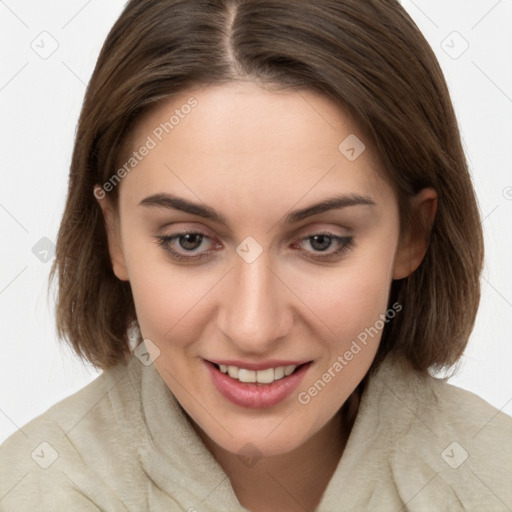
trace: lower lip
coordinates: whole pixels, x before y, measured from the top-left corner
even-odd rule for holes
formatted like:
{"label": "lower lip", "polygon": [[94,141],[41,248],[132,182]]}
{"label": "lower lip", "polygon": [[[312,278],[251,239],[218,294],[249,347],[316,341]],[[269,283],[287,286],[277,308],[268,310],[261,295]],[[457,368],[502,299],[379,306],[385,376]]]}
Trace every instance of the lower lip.
{"label": "lower lip", "polygon": [[217,389],[226,399],[239,406],[255,409],[260,409],[273,407],[283,401],[292,394],[294,390],[298,387],[304,378],[311,364],[309,363],[303,365],[290,375],[274,382],[269,384],[251,383],[243,383],[223,373],[212,363],[205,361],[207,367],[212,378],[213,382]]}

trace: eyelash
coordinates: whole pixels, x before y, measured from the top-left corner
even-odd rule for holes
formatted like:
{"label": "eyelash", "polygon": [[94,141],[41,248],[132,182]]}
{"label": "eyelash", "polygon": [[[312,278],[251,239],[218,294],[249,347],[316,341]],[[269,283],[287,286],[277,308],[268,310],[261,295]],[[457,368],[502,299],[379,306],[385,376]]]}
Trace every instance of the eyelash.
{"label": "eyelash", "polygon": [[[210,239],[206,234],[196,231],[186,231],[171,235],[162,235],[154,236],[158,246],[161,247],[175,259],[179,261],[187,262],[191,262],[206,258],[213,251],[207,251],[197,255],[187,256],[180,253],[171,248],[172,242],[190,234],[199,235],[203,237],[201,244],[204,239]],[[349,251],[352,247],[354,242],[352,236],[342,236],[327,232],[317,232],[300,239],[299,242],[309,240],[317,236],[325,236],[331,239],[331,241],[338,243],[338,247],[335,251],[325,255],[320,250],[317,255],[311,257],[312,259],[321,260],[333,259],[334,257],[343,255]]]}

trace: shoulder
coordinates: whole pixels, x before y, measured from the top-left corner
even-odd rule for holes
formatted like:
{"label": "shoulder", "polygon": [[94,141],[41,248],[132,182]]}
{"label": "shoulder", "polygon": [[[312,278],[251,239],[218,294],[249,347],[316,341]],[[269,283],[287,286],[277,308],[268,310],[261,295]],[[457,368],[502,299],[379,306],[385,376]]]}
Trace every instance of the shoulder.
{"label": "shoulder", "polygon": [[119,443],[122,436],[112,403],[112,389],[116,386],[129,386],[129,366],[119,366],[103,373],[81,390],[62,400],[22,427],[7,439],[0,447],[0,510],[21,512],[36,509],[45,510],[59,510],[98,511],[97,503],[110,502],[110,491],[93,467],[101,467],[108,472],[108,466],[118,464],[116,458],[122,454]]}
{"label": "shoulder", "polygon": [[380,398],[379,414],[387,424],[392,438],[391,465],[397,486],[406,489],[423,489],[420,494],[432,501],[434,495],[445,496],[471,510],[477,510],[479,506],[502,511],[512,506],[512,488],[509,480],[512,473],[512,418],[497,409],[475,394],[450,384],[445,380],[421,374],[398,363],[391,365],[389,361],[374,374]]}

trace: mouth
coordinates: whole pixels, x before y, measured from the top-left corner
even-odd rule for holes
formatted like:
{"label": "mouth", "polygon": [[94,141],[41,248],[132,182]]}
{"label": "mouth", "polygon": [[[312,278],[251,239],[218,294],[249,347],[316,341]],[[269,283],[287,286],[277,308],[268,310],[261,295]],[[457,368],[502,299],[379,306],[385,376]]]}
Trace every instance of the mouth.
{"label": "mouth", "polygon": [[257,365],[242,363],[238,366],[221,362],[215,362],[204,360],[214,385],[219,392],[224,398],[237,405],[243,407],[256,409],[273,407],[288,398],[303,380],[313,362],[286,362],[290,364],[263,365],[267,367],[260,369],[256,369]]}
{"label": "mouth", "polygon": [[238,366],[212,363],[218,370],[243,383],[271,384],[271,383],[282,379],[291,375],[307,363],[281,365],[259,370],[254,370]]}

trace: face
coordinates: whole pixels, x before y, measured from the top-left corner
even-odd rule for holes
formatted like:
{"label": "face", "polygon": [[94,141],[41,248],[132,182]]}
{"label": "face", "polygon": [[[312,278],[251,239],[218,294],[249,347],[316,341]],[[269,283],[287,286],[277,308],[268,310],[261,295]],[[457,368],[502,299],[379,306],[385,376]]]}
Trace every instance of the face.
{"label": "face", "polygon": [[377,351],[392,279],[407,274],[414,265],[410,248],[399,248],[399,221],[397,201],[390,186],[383,181],[373,149],[349,114],[315,92],[271,92],[249,82],[187,90],[151,112],[136,126],[131,151],[138,151],[137,162],[121,181],[118,213],[112,213],[106,200],[100,201],[110,226],[110,248],[116,277],[130,282],[141,332],[160,352],[153,364],[195,424],[216,444],[235,454],[250,442],[264,455],[284,454],[300,446],[326,426],[365,375]]}

